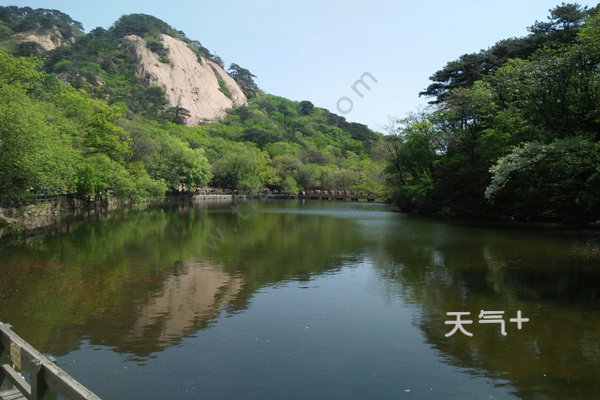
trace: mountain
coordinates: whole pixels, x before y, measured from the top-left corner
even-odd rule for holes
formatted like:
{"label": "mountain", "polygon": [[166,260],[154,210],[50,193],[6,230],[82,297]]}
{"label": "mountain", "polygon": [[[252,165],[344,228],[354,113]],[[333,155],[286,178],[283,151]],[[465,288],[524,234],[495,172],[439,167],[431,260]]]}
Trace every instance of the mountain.
{"label": "mountain", "polygon": [[60,11],[11,6],[0,8],[0,118],[0,200],[7,202],[28,201],[31,193],[50,190],[99,198],[109,189],[113,197],[129,204],[164,197],[165,192],[181,186],[194,187],[207,185],[253,193],[265,188],[294,192],[301,190],[352,190],[373,192],[386,197],[383,152],[380,135],[362,124],[348,122],[342,117],[314,105],[308,100],[298,102],[265,93],[256,84],[250,71],[233,62],[226,70],[223,61],[200,43],[156,17],[143,14],[124,15],[108,28],[97,27],[85,33],[81,24]]}
{"label": "mountain", "polygon": [[[5,42],[5,46],[13,49],[13,53],[23,56],[31,54],[48,56],[46,70],[57,74],[63,82],[102,96],[111,103],[124,99],[132,111],[137,112],[137,106],[130,103],[142,85],[144,90],[162,89],[165,98],[161,100],[167,108],[183,111],[183,115],[178,115],[183,123],[191,126],[221,119],[226,116],[225,110],[234,106],[247,104],[246,97],[236,82],[224,69],[219,60],[199,43],[191,40],[162,21],[151,16],[140,14],[123,16],[108,31],[97,27],[89,35],[82,34],[82,25],[61,12],[54,10],[6,7],[0,15],[0,20],[12,30],[9,40]],[[124,88],[124,79],[130,85]]]}
{"label": "mountain", "polygon": [[31,52],[38,54],[44,51],[55,49],[64,45],[72,44],[76,38],[83,35],[81,23],[73,20],[67,15],[57,10],[42,9],[34,10],[29,7],[20,8],[12,5],[12,7],[0,7],[0,40],[4,41],[6,46],[10,47],[19,52],[27,55]]}
{"label": "mountain", "polygon": [[190,116],[186,120],[186,125],[197,125],[203,122],[221,119],[226,116],[225,109],[230,108],[235,105],[247,105],[246,97],[234,79],[224,70],[222,66],[202,56],[197,57],[191,49],[181,40],[161,33],[156,40],[163,47],[168,56],[161,57],[150,49],[148,44],[142,37],[135,35],[128,35],[123,38],[131,42],[130,48],[135,55],[138,65],[138,73],[142,80],[148,84],[160,87],[164,90],[167,102],[170,107],[182,107],[189,111]]}

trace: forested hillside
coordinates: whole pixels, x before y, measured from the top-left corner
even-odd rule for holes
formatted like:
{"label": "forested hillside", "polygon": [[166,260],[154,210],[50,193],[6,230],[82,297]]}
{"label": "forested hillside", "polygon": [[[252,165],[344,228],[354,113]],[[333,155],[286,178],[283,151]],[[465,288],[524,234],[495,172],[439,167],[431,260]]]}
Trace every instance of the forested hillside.
{"label": "forested hillside", "polygon": [[[248,69],[231,62],[225,73],[224,61],[201,44],[155,17],[142,14],[125,15],[108,28],[96,28],[85,34],[80,23],[57,10],[0,7],[0,201],[21,203],[42,190],[92,197],[111,189],[117,199],[131,204],[157,199],[180,185],[218,187],[256,194],[263,187],[291,192],[314,189],[371,192],[383,199],[391,197],[404,211],[526,219],[593,221],[600,219],[600,44],[600,18],[594,9],[572,4],[563,4],[550,11],[549,21],[533,23],[526,37],[505,39],[478,53],[465,54],[431,75],[431,84],[420,94],[430,99],[430,107],[391,124],[385,136],[314,105],[309,101],[296,102],[262,92]],[[213,76],[190,84],[191,90],[179,92],[148,72],[149,65],[140,62],[140,52],[150,52],[158,70],[163,64],[175,72],[178,60],[171,52],[175,47],[196,56],[198,74]],[[196,91],[208,90],[220,105],[213,110],[221,119],[211,121],[195,118],[174,96],[191,96]],[[232,105],[219,115],[222,103]]]}
{"label": "forested hillside", "polygon": [[395,187],[394,197],[403,209],[464,215],[487,215],[518,219],[581,220],[598,221],[600,214],[600,14],[576,4],[564,4],[552,10],[548,22],[535,22],[527,37],[508,39],[476,54],[467,54],[449,63],[431,77],[432,83],[422,94],[432,98],[433,107],[408,117],[390,128],[385,143],[389,159],[388,172],[392,174]]}
{"label": "forested hillside", "polygon": [[[199,43],[155,17],[139,14],[123,16],[108,29],[96,28],[85,34],[80,23],[60,11],[0,6],[0,201],[5,202],[25,202],[34,194],[42,191],[75,194],[91,198],[110,189],[121,202],[138,203],[161,198],[169,191],[183,184],[189,187],[210,185],[254,194],[264,187],[292,192],[315,189],[357,190],[373,192],[385,198],[385,162],[373,148],[380,143],[381,136],[361,124],[347,122],[344,118],[317,107],[308,101],[296,102],[262,92],[255,83],[251,72],[233,62],[228,69],[230,77],[249,100],[248,105],[233,105],[223,120],[190,125],[188,109],[170,103],[163,87],[151,84],[140,71],[139,60],[132,48],[131,34],[144,39],[145,45],[161,62],[173,66],[168,47],[164,45],[165,35],[181,41],[196,55],[199,67],[213,63],[221,68],[225,63]],[[232,98],[231,85],[219,78],[218,89],[226,98]]]}

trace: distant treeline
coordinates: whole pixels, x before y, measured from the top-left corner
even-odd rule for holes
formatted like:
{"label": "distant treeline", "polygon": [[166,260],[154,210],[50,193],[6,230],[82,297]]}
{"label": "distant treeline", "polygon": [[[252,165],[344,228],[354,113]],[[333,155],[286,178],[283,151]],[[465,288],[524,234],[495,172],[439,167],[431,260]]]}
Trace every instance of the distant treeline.
{"label": "distant treeline", "polygon": [[433,83],[421,94],[432,98],[431,107],[390,125],[385,141],[389,163],[387,171],[393,176],[394,199],[404,210],[556,220],[599,220],[600,216],[600,18],[595,9],[564,3],[552,10],[547,22],[535,22],[527,37],[502,40],[487,50],[461,56],[458,60],[450,62],[431,77]]}

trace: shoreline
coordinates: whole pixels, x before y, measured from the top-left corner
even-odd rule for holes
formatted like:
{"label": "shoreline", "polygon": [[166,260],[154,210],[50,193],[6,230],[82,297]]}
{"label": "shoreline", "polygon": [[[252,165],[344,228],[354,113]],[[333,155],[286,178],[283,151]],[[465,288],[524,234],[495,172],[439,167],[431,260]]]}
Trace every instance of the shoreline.
{"label": "shoreline", "polygon": [[62,218],[85,214],[89,216],[96,215],[119,207],[118,203],[113,201],[89,202],[81,198],[73,197],[60,197],[49,202],[9,207],[0,207],[0,238],[7,236],[14,235],[25,234],[56,225]]}
{"label": "shoreline", "polygon": [[457,223],[468,223],[473,224],[478,223],[492,225],[499,227],[515,227],[542,229],[563,229],[586,230],[592,230],[596,231],[600,230],[600,221],[577,221],[565,219],[560,220],[556,219],[547,219],[531,217],[521,217],[523,218],[507,217],[502,215],[480,214],[449,214],[442,211],[434,212],[404,211],[398,206],[391,207],[392,212],[444,221],[449,221]]}
{"label": "shoreline", "polygon": [[[77,197],[62,197],[50,202],[16,207],[0,207],[0,239],[15,235],[30,235],[38,231],[54,227],[63,219],[81,216],[85,218],[101,215],[113,210],[123,208],[145,208],[158,205],[182,202],[224,201],[232,201],[238,199],[262,199],[264,196],[256,196],[225,194],[196,194],[192,195],[168,195],[163,201],[137,205],[124,205],[112,200],[97,202],[91,202]],[[442,212],[431,213],[423,212],[406,212],[396,206],[392,206],[389,211],[417,217],[428,218],[456,223],[483,224],[506,228],[563,229],[599,231],[600,227],[600,222],[584,221],[553,220],[514,218],[505,218],[501,216],[479,215],[454,215]],[[272,200],[299,200],[299,195],[289,198],[276,197]],[[325,199],[321,201],[339,202]]]}
{"label": "shoreline", "polygon": [[40,230],[54,227],[63,219],[82,215],[86,218],[103,214],[110,211],[121,208],[146,208],[150,206],[185,201],[218,201],[223,200],[230,201],[235,199],[251,197],[243,195],[203,194],[201,195],[167,195],[162,201],[135,205],[125,205],[113,200],[90,201],[77,197],[59,197],[52,201],[28,205],[8,207],[0,207],[0,239],[13,235],[28,235]]}

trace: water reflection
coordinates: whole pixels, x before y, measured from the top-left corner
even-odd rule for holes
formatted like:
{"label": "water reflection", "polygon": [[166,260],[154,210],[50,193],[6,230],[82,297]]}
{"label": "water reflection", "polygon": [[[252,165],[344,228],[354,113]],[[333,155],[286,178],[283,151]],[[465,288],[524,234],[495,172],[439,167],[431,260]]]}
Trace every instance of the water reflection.
{"label": "water reflection", "polygon": [[191,261],[182,263],[182,268],[177,275],[172,275],[167,278],[157,296],[140,305],[140,309],[136,312],[137,316],[130,331],[123,339],[123,345],[128,349],[134,349],[137,355],[148,355],[156,351],[158,347],[163,347],[171,344],[182,337],[208,327],[219,315],[239,294],[244,282],[242,277],[235,277],[225,273],[221,267]]}
{"label": "water reflection", "polygon": [[[372,257],[385,286],[386,295],[398,296],[419,306],[422,314],[414,322],[423,332],[428,343],[443,353],[445,362],[463,368],[471,374],[510,381],[514,395],[524,399],[563,399],[596,398],[600,397],[600,276],[598,242],[596,235],[573,234],[567,231],[512,230],[457,225],[416,218],[390,220],[374,241],[381,247]],[[475,335],[470,337],[458,334],[446,338],[449,328],[443,321],[455,318],[446,316],[448,311],[469,311],[474,324],[465,327]],[[502,336],[498,325],[477,324],[480,310],[504,310],[508,336]],[[515,317],[518,309],[530,320],[520,332],[508,319]],[[398,236],[397,231],[410,231],[410,235]]]}
{"label": "water reflection", "polygon": [[[405,377],[445,399],[497,395],[509,392],[522,399],[553,399],[600,398],[600,249],[597,235],[571,231],[481,226],[444,222],[392,213],[381,205],[275,202],[254,207],[241,203],[246,220],[232,213],[228,203],[203,203],[114,212],[94,219],[64,221],[57,231],[42,232],[21,242],[4,242],[0,247],[0,320],[13,324],[17,331],[40,350],[59,356],[84,354],[88,345],[137,362],[149,377],[162,376],[163,370],[155,371],[149,361],[158,360],[171,367],[178,363],[202,377],[213,373],[216,364],[222,368],[212,392],[204,386],[203,396],[253,397],[248,388],[258,388],[255,397],[286,397],[309,384],[315,397],[344,386],[345,398],[386,397],[405,391],[407,383],[393,381]],[[501,335],[497,325],[477,324],[479,310],[503,310],[507,321],[520,309],[529,320],[520,331],[507,322],[507,337]],[[471,311],[473,338],[457,334],[446,338],[448,311]],[[446,378],[429,376],[440,361],[452,367]],[[279,339],[280,350],[270,352],[274,342],[256,342],[265,331]],[[475,377],[466,390],[451,382],[465,374]],[[266,293],[256,314],[246,319],[240,316],[256,309],[253,303],[260,293]],[[218,229],[224,236],[215,249],[205,245]],[[199,365],[193,357],[182,363],[187,353],[201,355],[207,364]],[[172,381],[164,389],[178,387],[182,382],[171,373]],[[211,334],[227,336],[228,348],[220,348],[221,339]],[[265,376],[253,366],[258,362],[271,373]],[[487,382],[507,388],[494,393]],[[148,388],[145,397],[160,397]],[[414,333],[403,329],[412,322]]]}
{"label": "water reflection", "polygon": [[[325,271],[337,270],[344,260],[355,259],[357,233],[350,220],[288,213],[259,213],[247,204],[240,205],[249,218],[244,220],[231,212],[229,203],[200,203],[157,208],[150,210],[124,210],[93,220],[67,222],[57,231],[44,232],[18,243],[5,243],[0,249],[0,291],[1,318],[41,351],[62,356],[77,348],[81,340],[87,339],[96,344],[113,346],[115,351],[146,357],[166,346],[178,343],[178,339],[209,327],[222,312],[232,314],[246,309],[254,292],[262,287],[288,280],[307,281]],[[216,249],[206,245],[218,229],[224,234],[224,243],[216,242]],[[205,262],[197,261],[201,253]]]}

